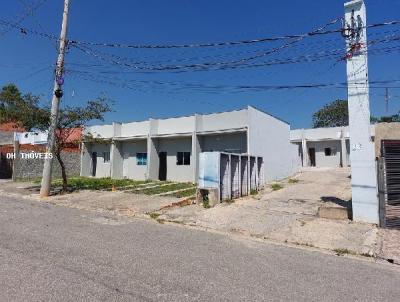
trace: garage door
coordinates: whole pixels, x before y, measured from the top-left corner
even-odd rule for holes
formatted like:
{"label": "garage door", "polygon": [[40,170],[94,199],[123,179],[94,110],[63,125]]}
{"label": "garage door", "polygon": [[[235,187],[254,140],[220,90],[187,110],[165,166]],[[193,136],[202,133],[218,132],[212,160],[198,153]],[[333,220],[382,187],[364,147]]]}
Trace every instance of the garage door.
{"label": "garage door", "polygon": [[400,229],[400,140],[383,140],[381,144],[381,151],[382,157],[379,162],[379,169],[378,173],[379,177],[380,213],[380,225],[383,227]]}

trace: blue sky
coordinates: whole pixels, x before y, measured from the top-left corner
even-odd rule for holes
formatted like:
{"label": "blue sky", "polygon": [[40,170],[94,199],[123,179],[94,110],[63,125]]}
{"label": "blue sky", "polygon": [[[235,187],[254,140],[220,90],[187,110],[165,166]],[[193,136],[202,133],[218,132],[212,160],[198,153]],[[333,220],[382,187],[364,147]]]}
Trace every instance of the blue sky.
{"label": "blue sky", "polygon": [[[65,96],[62,104],[79,105],[104,93],[115,102],[114,111],[106,116],[106,122],[142,120],[151,117],[157,118],[238,109],[250,104],[288,121],[295,128],[311,126],[311,114],[333,99],[346,98],[346,89],[311,89],[250,91],[241,89],[227,89],[226,86],[290,85],[346,82],[345,63],[332,57],[321,61],[243,69],[204,71],[177,73],[160,72],[154,73],[140,73],[133,69],[110,65],[71,47],[66,57]],[[73,40],[100,42],[115,42],[133,44],[171,44],[230,41],[309,32],[343,15],[343,1],[288,0],[274,1],[211,0],[195,1],[174,0],[164,1],[109,0],[86,1],[71,0],[69,36]],[[43,103],[50,100],[53,81],[52,65],[56,59],[55,43],[34,35],[24,35],[15,30],[4,32],[5,28],[0,26],[0,86],[10,82],[16,83],[23,91],[42,95]],[[95,51],[126,57],[136,62],[179,64],[233,60],[283,45],[275,42],[254,45],[212,49],[134,50],[96,47]],[[63,0],[47,0],[21,23],[23,27],[59,36],[63,4]],[[338,33],[324,37],[306,38],[296,46],[268,56],[264,60],[288,59],[320,52],[341,49],[345,43]],[[399,80],[400,66],[399,51],[389,54],[371,55],[369,59],[370,80]],[[384,21],[400,19],[400,0],[366,0],[368,23],[379,23]],[[27,8],[21,3],[37,3],[37,0],[2,0],[0,20],[17,21]],[[371,89],[371,109],[373,116],[385,115],[384,89]],[[370,30],[371,39],[382,37],[400,29],[400,25]],[[393,98],[390,105],[390,115],[400,110],[400,89],[393,88],[389,90]],[[194,89],[182,83],[222,87],[209,90]],[[331,29],[340,28],[337,22]],[[129,88],[121,86],[129,81]]]}

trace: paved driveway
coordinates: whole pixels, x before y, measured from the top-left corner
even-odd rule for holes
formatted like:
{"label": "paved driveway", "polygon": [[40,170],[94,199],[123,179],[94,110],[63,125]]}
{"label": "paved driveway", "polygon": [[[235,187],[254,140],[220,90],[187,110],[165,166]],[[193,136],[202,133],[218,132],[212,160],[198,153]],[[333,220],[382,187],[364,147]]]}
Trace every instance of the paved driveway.
{"label": "paved driveway", "polygon": [[400,294],[400,272],[390,266],[257,242],[169,225],[164,225],[149,221],[112,216],[14,198],[0,196],[0,301],[8,301],[221,301],[397,301]]}

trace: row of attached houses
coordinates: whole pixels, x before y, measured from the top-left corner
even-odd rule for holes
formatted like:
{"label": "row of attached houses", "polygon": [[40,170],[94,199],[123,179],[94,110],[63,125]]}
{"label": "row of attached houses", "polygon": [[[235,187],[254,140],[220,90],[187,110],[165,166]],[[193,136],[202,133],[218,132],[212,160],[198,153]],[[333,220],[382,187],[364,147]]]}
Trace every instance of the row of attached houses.
{"label": "row of attached houses", "polygon": [[[303,167],[345,167],[350,166],[350,141],[349,126],[344,127],[317,128],[313,129],[300,129],[292,130],[290,136],[291,143],[297,145],[299,154]],[[373,140],[375,136],[375,125],[371,125],[371,139]]]}
{"label": "row of attached houses", "polygon": [[109,125],[91,126],[85,129],[85,142],[82,147],[81,166],[81,176],[108,177],[118,179],[125,178],[141,180],[149,179],[154,180],[165,180],[187,182],[198,182],[199,156],[200,152],[215,151],[242,154],[249,154],[263,158],[264,175],[266,181],[287,177],[298,169],[299,163],[296,146],[290,144],[290,127],[287,123],[253,107],[249,106],[245,109],[227,112],[207,114],[197,114],[190,116],[162,119],[151,119],[139,122],[121,123],[115,122]]}

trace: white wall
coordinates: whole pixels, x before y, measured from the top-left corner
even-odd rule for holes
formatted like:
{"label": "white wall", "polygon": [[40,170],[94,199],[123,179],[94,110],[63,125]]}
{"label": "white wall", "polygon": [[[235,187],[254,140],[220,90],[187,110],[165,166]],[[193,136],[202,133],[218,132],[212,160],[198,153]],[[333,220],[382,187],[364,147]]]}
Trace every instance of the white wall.
{"label": "white wall", "polygon": [[157,135],[177,134],[182,133],[190,133],[194,131],[195,131],[195,116],[190,116],[188,117],[182,117],[176,118],[162,119],[156,120],[155,126],[152,130],[152,134]]}
{"label": "white wall", "polygon": [[199,132],[216,131],[230,129],[235,129],[242,128],[247,126],[247,109],[233,111],[229,112],[219,113],[204,115],[199,116],[197,123],[197,131]]}
{"label": "white wall", "polygon": [[112,138],[114,134],[114,126],[112,125],[97,125],[95,126],[90,126],[85,128],[84,132],[85,134],[89,134],[90,133],[93,137],[98,138],[96,137],[103,138]]}
{"label": "white wall", "polygon": [[[158,153],[161,152],[167,152],[167,180],[176,181],[188,182],[194,180],[194,168],[192,146],[191,137],[189,138],[164,138],[158,139],[158,144],[157,149]],[[176,165],[177,157],[177,152],[191,152],[190,165]]]}
{"label": "white wall", "polygon": [[147,136],[149,132],[149,121],[143,121],[141,122],[122,123],[121,128],[121,135],[122,137],[141,136]]}
{"label": "white wall", "polygon": [[[321,141],[319,142],[307,142],[307,150],[309,150],[309,148],[315,148],[316,154],[316,167],[340,167],[341,153],[341,141]],[[331,148],[332,151],[336,151],[330,156],[326,156],[325,153],[325,148]]]}
{"label": "white wall", "polygon": [[250,155],[262,156],[264,160],[265,176],[266,181],[277,180],[287,177],[293,174],[296,167],[293,167],[293,163],[297,161],[297,158],[292,158],[297,154],[296,147],[290,143],[290,126],[286,123],[275,118],[265,113],[259,111],[249,106],[249,151]]}
{"label": "white wall", "polygon": [[122,144],[123,162],[123,177],[124,177],[136,180],[145,180],[147,173],[147,165],[137,165],[136,153],[147,153],[147,140],[139,140],[141,141],[129,142],[125,142]]}
{"label": "white wall", "polygon": [[236,153],[247,153],[247,135],[245,131],[241,133],[230,133],[214,135],[208,135],[198,136],[200,144],[201,152],[210,152],[214,151]]}
{"label": "white wall", "polygon": [[[93,152],[97,152],[97,162],[96,173],[96,177],[110,177],[111,175],[110,163],[111,161],[111,148],[110,144],[93,144],[91,148],[91,155]],[[110,162],[108,163],[104,163],[103,152],[110,152]],[[91,156],[90,159],[91,161]]]}

